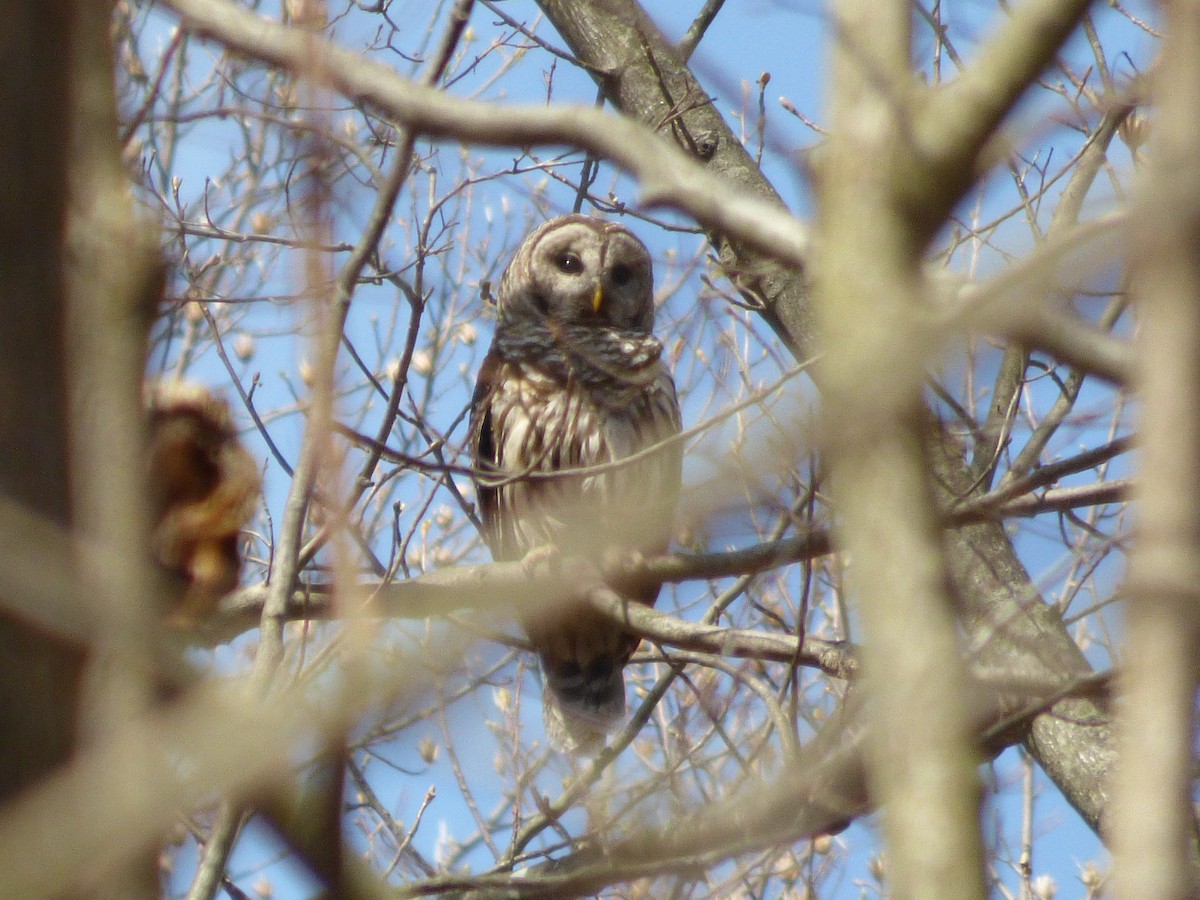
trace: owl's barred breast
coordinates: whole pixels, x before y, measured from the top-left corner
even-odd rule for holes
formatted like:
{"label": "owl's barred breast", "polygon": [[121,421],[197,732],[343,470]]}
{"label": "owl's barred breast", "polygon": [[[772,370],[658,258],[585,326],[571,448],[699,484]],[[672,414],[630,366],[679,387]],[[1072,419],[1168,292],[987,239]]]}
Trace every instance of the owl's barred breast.
{"label": "owl's barred breast", "polygon": [[615,412],[624,408],[661,377],[671,378],[661,363],[662,343],[654,335],[588,325],[563,325],[551,322],[523,323],[523,328],[501,330],[495,337],[495,351],[505,362],[523,364],[522,372],[541,379],[544,391],[550,393],[568,386],[580,386],[592,402]]}
{"label": "owl's barred breast", "polygon": [[[504,360],[491,405],[497,468],[510,473],[551,473],[606,464],[632,456],[676,433],[679,429],[672,380],[659,359],[661,345],[652,337],[614,334],[600,342],[594,340],[586,361],[561,352],[530,354],[525,344],[522,355]],[[646,549],[665,541],[664,508],[672,509],[679,476],[678,452],[668,448],[630,464],[589,475],[580,473],[551,478],[515,479],[497,492],[503,520],[512,527],[502,542],[512,554],[551,542],[570,552],[584,552],[609,543]]]}

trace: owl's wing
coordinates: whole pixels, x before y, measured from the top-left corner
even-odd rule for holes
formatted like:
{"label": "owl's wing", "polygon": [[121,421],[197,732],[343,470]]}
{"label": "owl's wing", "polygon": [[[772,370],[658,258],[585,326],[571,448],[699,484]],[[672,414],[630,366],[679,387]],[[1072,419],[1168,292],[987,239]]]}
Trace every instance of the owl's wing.
{"label": "owl's wing", "polygon": [[502,519],[499,513],[499,489],[486,485],[486,472],[497,472],[502,468],[498,450],[503,442],[497,440],[493,407],[499,383],[503,361],[495,352],[488,352],[480,369],[471,403],[470,427],[470,448],[474,468],[484,474],[484,478],[475,477],[476,495],[480,514],[484,527],[484,537],[494,557],[499,560],[512,558],[516,554],[505,546],[511,544],[511,536],[506,541]]}
{"label": "owl's wing", "polygon": [[[654,444],[673,438],[682,431],[682,418],[673,377],[668,369],[660,363],[660,369],[650,393],[651,420],[649,429]],[[666,493],[661,499],[673,517],[676,508],[682,477],[683,445],[677,441],[662,449],[662,482]]]}

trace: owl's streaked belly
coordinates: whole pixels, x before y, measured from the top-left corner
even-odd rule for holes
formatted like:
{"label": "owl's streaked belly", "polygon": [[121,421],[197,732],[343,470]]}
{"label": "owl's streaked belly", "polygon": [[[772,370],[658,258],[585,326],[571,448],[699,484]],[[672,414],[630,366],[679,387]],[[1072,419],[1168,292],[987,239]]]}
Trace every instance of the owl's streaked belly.
{"label": "owl's streaked belly", "polygon": [[[624,459],[662,440],[678,429],[661,411],[672,408],[655,395],[670,383],[608,385],[602,394],[580,384],[563,384],[528,365],[516,364],[522,371],[505,381],[493,401],[492,412],[500,468],[514,476],[584,469]],[[500,488],[498,499],[509,522],[513,523],[513,539],[526,550],[552,542],[568,552],[587,552],[614,544],[640,547],[660,541],[664,505],[672,507],[678,476],[677,454],[664,451],[627,465],[590,474],[575,473],[546,478],[518,478]]]}

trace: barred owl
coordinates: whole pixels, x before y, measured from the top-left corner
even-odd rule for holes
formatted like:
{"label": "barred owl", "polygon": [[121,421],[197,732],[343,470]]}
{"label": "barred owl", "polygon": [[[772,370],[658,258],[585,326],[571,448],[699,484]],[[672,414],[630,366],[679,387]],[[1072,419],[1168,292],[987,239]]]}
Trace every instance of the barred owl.
{"label": "barred owl", "polygon": [[[681,456],[676,442],[661,447],[624,466],[611,466],[592,473],[574,471],[617,461],[653,447],[680,431],[680,413],[672,377],[662,360],[662,344],[652,333],[654,316],[652,264],[645,246],[624,226],[571,214],[545,223],[526,238],[500,280],[496,333],[478,378],[471,411],[471,447],[477,475],[477,495],[487,542],[496,560],[519,559],[532,550],[552,546],[565,556],[598,556],[611,552],[660,552],[666,549],[681,477]],[[523,615],[522,624],[539,657],[543,678],[543,705],[548,736],[562,750],[594,751],[625,713],[624,669],[639,639],[567,598]],[[657,587],[629,595],[631,599],[652,606],[659,592]],[[555,479],[544,475],[562,470],[573,471]]]}

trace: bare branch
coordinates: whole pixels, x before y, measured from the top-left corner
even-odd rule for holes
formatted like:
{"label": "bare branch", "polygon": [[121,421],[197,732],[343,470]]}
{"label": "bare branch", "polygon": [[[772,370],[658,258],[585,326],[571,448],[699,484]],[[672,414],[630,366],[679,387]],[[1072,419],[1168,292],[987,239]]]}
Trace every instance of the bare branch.
{"label": "bare branch", "polygon": [[223,0],[170,0],[165,4],[177,12],[192,31],[214,39],[239,52],[298,73],[314,71],[313,54],[320,56],[319,70],[330,86],[353,100],[380,108],[416,134],[493,146],[526,146],[564,144],[582,148],[616,162],[639,179],[643,204],[683,210],[708,228],[736,235],[750,246],[794,266],[803,267],[809,247],[805,227],[777,206],[739,192],[639,124],[585,107],[515,107],[463,100],[405,80],[382,65],[263,18]]}

